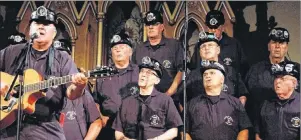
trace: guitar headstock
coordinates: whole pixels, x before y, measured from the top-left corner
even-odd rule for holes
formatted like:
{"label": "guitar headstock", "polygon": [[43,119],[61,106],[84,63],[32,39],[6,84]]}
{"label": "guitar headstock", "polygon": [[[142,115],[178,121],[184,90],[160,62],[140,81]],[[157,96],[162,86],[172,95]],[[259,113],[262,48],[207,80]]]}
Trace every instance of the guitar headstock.
{"label": "guitar headstock", "polygon": [[113,75],[117,73],[118,72],[114,67],[104,66],[100,66],[102,67],[97,67],[94,69],[90,71],[89,72],[89,77],[96,77],[94,78],[99,77],[104,77]]}

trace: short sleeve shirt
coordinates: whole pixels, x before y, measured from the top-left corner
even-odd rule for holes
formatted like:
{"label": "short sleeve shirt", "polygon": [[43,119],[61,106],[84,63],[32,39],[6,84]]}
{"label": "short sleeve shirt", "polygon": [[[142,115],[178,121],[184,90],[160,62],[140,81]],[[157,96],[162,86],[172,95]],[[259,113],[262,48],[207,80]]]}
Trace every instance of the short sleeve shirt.
{"label": "short sleeve shirt", "polygon": [[90,93],[86,90],[85,94],[81,97],[77,99],[73,100],[65,99],[66,104],[65,105],[64,109],[62,111],[65,115],[64,123],[63,127],[66,138],[67,139],[83,139],[85,136],[88,130],[88,126],[100,117],[100,113],[96,106],[96,105]]}
{"label": "short sleeve shirt", "polygon": [[284,140],[282,139],[291,140],[295,140],[300,139],[300,93],[296,92],[294,92],[289,99],[285,101],[281,101],[278,99],[267,100],[263,103],[261,108],[259,117],[256,119],[255,128],[256,133],[258,133],[262,139],[267,140]]}
{"label": "short sleeve shirt", "polygon": [[113,129],[117,131],[123,132],[127,137],[131,138],[146,139],[153,138],[162,134],[169,129],[180,127],[183,123],[179,114],[173,102],[172,98],[166,95],[161,93],[155,89],[152,93],[144,102],[139,95],[131,96],[127,97],[129,98],[124,99],[121,107],[115,120],[113,125]]}
{"label": "short sleeve shirt", "polygon": [[232,140],[237,138],[239,132],[252,126],[250,121],[242,105],[238,99],[227,94],[222,92],[219,97],[219,99],[217,102],[213,102],[207,95],[201,95],[194,98],[188,103],[187,108],[187,121],[186,119],[187,132],[189,133],[193,140],[221,140],[219,139],[228,140]]}
{"label": "short sleeve shirt", "polygon": [[129,64],[129,66],[124,70],[114,75],[109,77],[101,78],[97,79],[96,86],[96,91],[95,95],[93,95],[95,101],[99,104],[100,104],[103,115],[107,116],[116,115],[117,111],[118,111],[121,104],[122,98],[120,90],[125,87],[130,86],[134,86],[138,81],[139,69],[137,65],[133,64]]}

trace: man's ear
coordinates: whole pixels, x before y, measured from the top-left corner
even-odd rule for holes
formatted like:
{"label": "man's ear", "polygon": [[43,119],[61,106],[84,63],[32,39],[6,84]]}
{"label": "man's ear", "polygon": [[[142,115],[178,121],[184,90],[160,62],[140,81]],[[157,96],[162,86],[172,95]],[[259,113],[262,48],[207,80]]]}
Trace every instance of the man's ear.
{"label": "man's ear", "polygon": [[164,24],[162,24],[160,25],[162,32],[164,32],[165,28]]}
{"label": "man's ear", "polygon": [[293,88],[299,87],[298,86],[298,80],[294,77],[292,80],[293,84]]}
{"label": "man's ear", "polygon": [[218,44],[217,51],[218,56],[220,53],[220,46]]}
{"label": "man's ear", "polygon": [[225,32],[225,28],[224,25],[221,25],[221,31],[224,32]]}
{"label": "man's ear", "polygon": [[221,73],[220,72],[222,78],[221,79],[222,86],[225,82],[225,76]]}
{"label": "man's ear", "polygon": [[133,48],[132,48],[129,46],[128,45],[129,49],[129,55],[132,56],[133,54]]}
{"label": "man's ear", "polygon": [[57,34],[57,30],[55,26],[54,28],[54,32],[53,39],[55,38]]}
{"label": "man's ear", "polygon": [[155,80],[155,85],[159,84],[160,82],[160,78],[157,77],[156,82]]}

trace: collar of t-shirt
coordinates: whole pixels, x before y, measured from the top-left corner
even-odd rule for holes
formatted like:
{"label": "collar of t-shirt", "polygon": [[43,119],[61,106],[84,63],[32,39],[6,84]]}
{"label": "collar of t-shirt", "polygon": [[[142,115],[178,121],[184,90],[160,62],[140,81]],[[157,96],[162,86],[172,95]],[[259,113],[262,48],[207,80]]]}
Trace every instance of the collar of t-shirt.
{"label": "collar of t-shirt", "polygon": [[212,104],[217,104],[215,103],[219,102],[220,98],[220,95],[214,96],[206,95],[206,96]]}
{"label": "collar of t-shirt", "polygon": [[[158,95],[159,94],[163,94],[155,89],[157,88],[153,88],[153,90],[151,94],[148,96],[154,97]],[[146,103],[145,101],[147,100],[147,97],[144,101],[142,98],[139,97],[141,97],[140,94],[136,94],[132,96],[136,97],[135,98],[139,100],[139,99],[142,100],[147,104],[148,104],[150,100],[149,99]]]}
{"label": "collar of t-shirt", "polygon": [[36,59],[39,59],[42,55],[47,54],[45,53],[49,50],[42,51],[39,51],[33,48],[32,47],[32,51],[31,52]]}
{"label": "collar of t-shirt", "polygon": [[122,73],[127,70],[127,68],[123,68],[123,69],[116,68],[118,72],[118,73]]}
{"label": "collar of t-shirt", "polygon": [[202,98],[207,99],[211,102],[209,103],[215,104],[219,102],[221,100],[225,99],[227,95],[228,94],[223,92],[223,91],[219,94],[221,95],[216,96],[212,96],[204,94],[200,95],[200,100],[202,100]]}
{"label": "collar of t-shirt", "polygon": [[154,50],[154,51],[160,48],[160,47],[165,45],[166,43],[166,39],[163,35],[162,38],[159,44],[155,45],[151,45],[149,41],[148,41],[146,46]]}
{"label": "collar of t-shirt", "polygon": [[151,95],[143,95],[139,94],[139,96],[145,103],[146,99]]}
{"label": "collar of t-shirt", "polygon": [[128,71],[134,70],[133,69],[132,63],[129,63],[128,67],[121,69],[117,68],[114,63],[113,66],[114,67],[119,71],[117,72],[121,75],[122,75]]}

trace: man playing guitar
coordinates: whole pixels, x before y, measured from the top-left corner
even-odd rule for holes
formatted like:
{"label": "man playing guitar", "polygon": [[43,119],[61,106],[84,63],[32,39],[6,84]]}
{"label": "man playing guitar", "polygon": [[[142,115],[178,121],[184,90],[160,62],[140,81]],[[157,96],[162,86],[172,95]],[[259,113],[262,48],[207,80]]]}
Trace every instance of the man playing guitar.
{"label": "man playing guitar", "polygon": [[[56,14],[43,6],[39,6],[31,15],[30,20],[30,31],[29,35],[32,41],[32,44],[20,44],[9,46],[0,51],[0,71],[13,75],[17,74],[16,70],[19,64],[24,64],[24,67],[20,70],[33,69],[39,73],[43,79],[51,79],[53,76],[58,77],[74,74],[72,77],[71,83],[49,88],[44,91],[47,94],[35,103],[35,110],[33,113],[23,112],[21,129],[20,134],[20,139],[24,140],[28,139],[33,140],[65,140],[63,129],[60,126],[56,116],[63,106],[63,99],[66,97],[73,100],[81,96],[87,92],[85,89],[88,79],[84,74],[78,72],[76,65],[70,56],[66,53],[53,49],[53,40],[55,37],[57,32],[55,27],[57,23],[56,18]],[[14,124],[5,128],[7,132],[6,138],[1,138],[1,140],[6,139],[16,139],[16,125]],[[5,83],[1,82],[1,99],[5,95],[10,83]],[[16,93],[13,89],[12,94]],[[25,56],[25,60],[21,58]]]}

